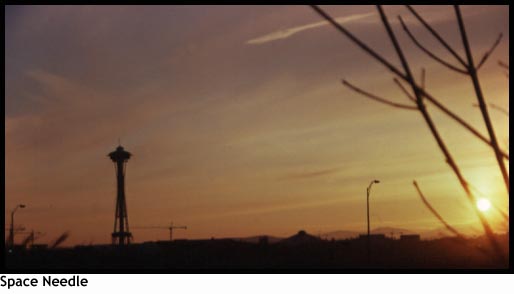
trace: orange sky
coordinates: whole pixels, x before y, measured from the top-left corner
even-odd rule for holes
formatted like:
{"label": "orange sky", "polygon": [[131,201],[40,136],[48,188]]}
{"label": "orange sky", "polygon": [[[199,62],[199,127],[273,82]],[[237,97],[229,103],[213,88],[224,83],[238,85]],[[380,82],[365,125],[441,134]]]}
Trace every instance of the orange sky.
{"label": "orange sky", "polygon": [[[7,6],[6,11],[6,88],[5,92],[6,170],[5,221],[9,224],[10,209],[20,202],[28,206],[16,213],[16,223],[47,234],[39,240],[47,243],[66,230],[72,232],[68,244],[109,243],[113,227],[116,186],[113,165],[106,155],[117,146],[118,138],[133,155],[127,166],[126,190],[130,226],[185,224],[190,229],[176,232],[176,238],[203,238],[267,234],[285,237],[303,229],[314,234],[342,229],[362,231],[366,230],[366,187],[374,177],[382,181],[373,188],[371,202],[372,228],[390,226],[418,231],[434,229],[441,226],[421,202],[411,182],[416,179],[427,198],[449,223],[469,232],[478,223],[463,193],[419,112],[394,109],[366,99],[340,85],[342,77],[368,90],[402,103],[409,102],[394,85],[388,71],[366,55],[306,6],[245,7],[237,6],[96,7],[92,6]],[[409,42],[395,18],[401,14],[424,43],[446,58],[450,58],[401,6],[384,7],[416,73],[424,66],[427,71],[427,88],[447,106],[486,134],[469,78],[449,71],[427,58]],[[504,39],[479,74],[487,100],[508,110],[508,79],[497,61],[509,62],[509,6],[463,6],[463,14],[474,55],[478,60],[502,31]],[[492,150],[428,103],[429,110],[465,177],[486,197],[507,211],[507,194]],[[329,13],[399,66],[375,8],[371,6],[324,7]],[[451,6],[416,7],[463,56]],[[508,149],[508,115],[490,108],[498,140],[503,148]],[[167,231],[132,230],[136,242],[167,238]],[[499,231],[499,215],[491,211],[485,214]]]}

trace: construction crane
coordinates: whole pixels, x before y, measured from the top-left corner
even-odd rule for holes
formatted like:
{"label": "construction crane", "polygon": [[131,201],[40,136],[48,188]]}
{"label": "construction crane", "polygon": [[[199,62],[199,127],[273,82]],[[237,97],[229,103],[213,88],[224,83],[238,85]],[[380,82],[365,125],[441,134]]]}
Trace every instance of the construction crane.
{"label": "construction crane", "polygon": [[187,229],[187,226],[174,226],[172,221],[169,226],[137,226],[132,228],[135,229],[165,229],[169,230],[169,235],[170,239],[168,240],[172,241],[173,239],[173,230],[176,229]]}

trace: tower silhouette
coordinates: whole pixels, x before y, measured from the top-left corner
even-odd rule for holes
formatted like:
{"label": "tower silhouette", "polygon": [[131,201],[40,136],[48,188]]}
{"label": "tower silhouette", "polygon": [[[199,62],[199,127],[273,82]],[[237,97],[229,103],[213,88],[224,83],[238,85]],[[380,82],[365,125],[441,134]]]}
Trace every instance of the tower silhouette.
{"label": "tower silhouette", "polygon": [[114,163],[115,167],[117,182],[117,193],[115,214],[114,229],[113,233],[111,235],[113,244],[124,245],[129,244],[132,237],[132,235],[129,230],[125,193],[125,171],[126,163],[132,154],[126,151],[120,144],[116,149],[116,150],[108,154],[108,155]]}

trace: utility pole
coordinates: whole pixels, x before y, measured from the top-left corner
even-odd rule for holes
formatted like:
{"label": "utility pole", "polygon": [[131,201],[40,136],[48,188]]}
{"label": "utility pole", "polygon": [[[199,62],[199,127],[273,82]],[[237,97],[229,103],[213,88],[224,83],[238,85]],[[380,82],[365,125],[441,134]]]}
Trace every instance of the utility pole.
{"label": "utility pole", "polygon": [[11,222],[10,231],[9,242],[9,246],[11,250],[14,248],[14,215],[18,208],[23,208],[27,207],[23,204],[18,204],[11,212]]}
{"label": "utility pole", "polygon": [[380,181],[375,179],[376,180],[371,181],[367,189],[367,250],[368,262],[369,264],[370,254],[370,224],[369,205],[369,200],[371,188],[374,183],[380,183]]}
{"label": "utility pole", "polygon": [[370,232],[370,225],[369,208],[369,200],[371,188],[374,183],[379,183],[381,182],[377,180],[373,180],[369,185],[367,189],[367,232],[368,238],[369,240]]}

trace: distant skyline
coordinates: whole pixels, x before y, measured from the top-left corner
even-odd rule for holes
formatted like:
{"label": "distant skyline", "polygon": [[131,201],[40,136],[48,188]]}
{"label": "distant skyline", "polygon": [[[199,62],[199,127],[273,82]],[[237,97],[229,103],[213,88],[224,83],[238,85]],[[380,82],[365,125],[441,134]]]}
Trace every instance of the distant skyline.
{"label": "distant skyline", "polygon": [[[307,6],[7,6],[5,10],[5,121],[6,125],[5,224],[10,224],[10,210],[20,202],[28,206],[16,212],[16,224],[46,233],[38,242],[50,242],[65,231],[71,231],[67,244],[109,243],[113,227],[116,190],[114,167],[107,156],[119,143],[134,155],[127,164],[126,193],[129,223],[135,242],[169,238],[168,231],[131,229],[137,226],[187,225],[188,229],[174,232],[174,238],[244,237],[265,234],[283,237],[304,230],[312,234],[341,230],[366,231],[366,187],[372,179],[380,179],[371,196],[371,227],[398,227],[414,231],[438,229],[441,225],[424,206],[411,182],[415,179],[431,203],[449,223],[469,233],[481,233],[476,216],[419,113],[395,109],[368,100],[341,85],[341,78],[400,103],[410,103],[393,83],[391,74],[320,18]],[[448,56],[402,6],[384,6],[416,75],[425,66],[429,91],[483,133],[487,134],[469,78],[450,71],[429,59],[409,41],[395,17],[401,14],[420,38],[442,56]],[[479,59],[501,32],[504,38],[479,75],[487,101],[509,110],[509,81],[497,60],[509,63],[509,8],[504,6],[461,7],[475,59]],[[507,194],[492,150],[428,103],[428,108],[457,162],[472,185],[496,205],[508,211]],[[360,38],[392,60],[397,59],[374,6],[354,5],[346,6],[322,6]],[[417,10],[463,54],[453,10],[450,6],[416,6]],[[508,150],[508,115],[490,107],[489,111],[502,149]],[[492,210],[485,213],[497,231],[503,229],[501,217]]]}

